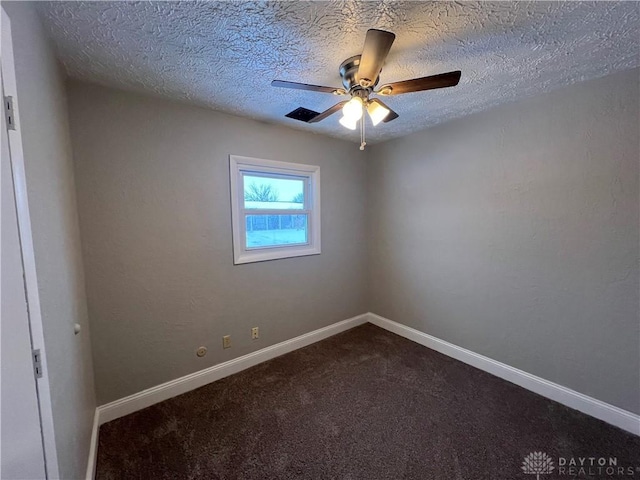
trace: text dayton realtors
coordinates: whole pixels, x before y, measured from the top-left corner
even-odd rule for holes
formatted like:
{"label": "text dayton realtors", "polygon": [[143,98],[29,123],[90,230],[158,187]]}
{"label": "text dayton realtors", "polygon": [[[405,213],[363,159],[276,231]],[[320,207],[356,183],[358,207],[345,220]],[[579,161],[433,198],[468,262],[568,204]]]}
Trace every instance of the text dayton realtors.
{"label": "text dayton realtors", "polygon": [[578,475],[597,476],[605,475],[609,476],[620,475],[633,476],[636,470],[633,466],[619,466],[617,457],[558,457],[558,474],[563,475],[577,476]]}

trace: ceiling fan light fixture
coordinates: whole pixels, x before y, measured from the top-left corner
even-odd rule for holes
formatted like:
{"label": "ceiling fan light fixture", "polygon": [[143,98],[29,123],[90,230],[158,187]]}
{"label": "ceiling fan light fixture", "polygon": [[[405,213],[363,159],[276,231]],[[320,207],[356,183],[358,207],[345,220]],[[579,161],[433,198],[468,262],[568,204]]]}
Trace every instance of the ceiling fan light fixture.
{"label": "ceiling fan light fixture", "polygon": [[342,125],[346,128],[352,130],[356,130],[357,126],[358,119],[353,119],[346,116],[343,116],[339,121],[341,125]]}
{"label": "ceiling fan light fixture", "polygon": [[375,101],[370,101],[367,106],[367,110],[370,117],[373,125],[376,126],[390,114],[390,110]]}
{"label": "ceiling fan light fixture", "polygon": [[342,109],[344,117],[353,123],[357,122],[363,115],[363,100],[359,97],[354,97],[346,103]]}
{"label": "ceiling fan light fixture", "polygon": [[[300,107],[285,116],[310,124],[319,122],[342,110],[343,116],[339,121],[346,129],[355,130],[360,127],[361,151],[366,146],[365,133],[367,123],[363,117],[365,106],[374,126],[392,121],[400,116],[379,98],[368,99],[370,95],[391,96],[457,86],[461,77],[461,71],[459,70],[385,84],[374,90],[380,80],[380,74],[395,38],[395,33],[377,29],[369,29],[366,33],[362,54],[349,57],[340,64],[339,72],[344,88],[339,88],[279,80],[272,80],[271,85],[276,87],[310,91],[348,96],[344,101],[339,102],[322,112],[316,112]],[[299,111],[304,111],[307,115],[301,115]]]}

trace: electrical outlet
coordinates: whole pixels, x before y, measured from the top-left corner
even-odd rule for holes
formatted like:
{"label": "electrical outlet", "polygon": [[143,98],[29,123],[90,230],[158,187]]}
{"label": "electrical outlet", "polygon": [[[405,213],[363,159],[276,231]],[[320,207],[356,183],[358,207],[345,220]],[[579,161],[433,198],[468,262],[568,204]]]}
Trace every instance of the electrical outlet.
{"label": "electrical outlet", "polygon": [[227,336],[223,336],[223,347],[224,349],[232,347],[231,346],[231,336],[229,335],[225,335]]}
{"label": "electrical outlet", "polygon": [[258,339],[259,337],[259,327],[253,327],[251,330],[251,338],[254,339]]}

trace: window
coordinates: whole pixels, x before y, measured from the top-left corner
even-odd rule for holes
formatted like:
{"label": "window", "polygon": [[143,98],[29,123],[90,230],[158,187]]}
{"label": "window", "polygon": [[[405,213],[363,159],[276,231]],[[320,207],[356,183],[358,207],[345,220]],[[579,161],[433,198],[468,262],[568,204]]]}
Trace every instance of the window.
{"label": "window", "polygon": [[320,254],[320,168],[315,166],[267,160],[230,155],[230,179],[233,235],[234,264],[238,264],[300,256]]}

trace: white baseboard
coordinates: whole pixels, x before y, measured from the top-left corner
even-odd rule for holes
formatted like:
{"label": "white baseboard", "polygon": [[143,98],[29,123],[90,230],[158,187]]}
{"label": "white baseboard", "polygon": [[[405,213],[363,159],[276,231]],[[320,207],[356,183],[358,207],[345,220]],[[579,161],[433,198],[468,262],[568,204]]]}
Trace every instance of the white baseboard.
{"label": "white baseboard", "polygon": [[328,326],[263,349],[162,384],[132,395],[98,407],[95,413],[87,469],[86,480],[93,480],[96,466],[99,426],[105,423],[138,411],[160,402],[198,388],[266,361],[306,346],[368,322],[453,358],[468,364],[555,401],[640,436],[640,416],[515,368],[372,313],[366,313]]}
{"label": "white baseboard", "polygon": [[373,324],[410,340],[508,381],[547,398],[623,429],[636,435],[640,435],[640,416],[539,377],[452,344],[414,329],[369,312],[368,321]]}
{"label": "white baseboard", "polygon": [[87,469],[86,480],[93,480],[95,472],[99,426],[105,423],[146,408],[160,402],[198,388],[266,361],[317,342],[360,325],[367,323],[368,315],[362,314],[257,351],[182,377],[148,389],[132,395],[98,407],[95,414]]}
{"label": "white baseboard", "polygon": [[362,314],[277,344],[261,349],[257,351],[182,377],[101,406],[97,408],[100,425],[176,396],[198,388],[266,361],[314,343],[367,322],[367,314]]}
{"label": "white baseboard", "polygon": [[94,414],[93,424],[92,429],[90,441],[89,454],[86,473],[86,480],[93,480],[95,476],[96,464],[97,456],[98,436],[99,424],[99,412],[98,407]]}

